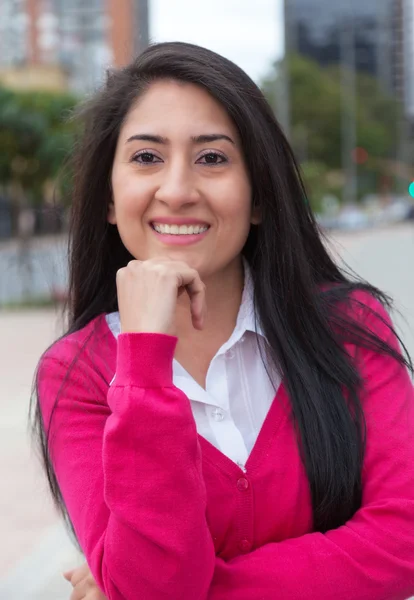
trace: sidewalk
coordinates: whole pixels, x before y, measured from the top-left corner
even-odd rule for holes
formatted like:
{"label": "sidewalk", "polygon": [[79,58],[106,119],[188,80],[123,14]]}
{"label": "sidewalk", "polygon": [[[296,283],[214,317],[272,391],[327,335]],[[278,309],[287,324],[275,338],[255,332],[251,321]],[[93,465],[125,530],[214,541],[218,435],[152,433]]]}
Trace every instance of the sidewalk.
{"label": "sidewalk", "polygon": [[62,570],[77,564],[78,556],[60,522],[49,498],[46,479],[41,470],[39,459],[33,453],[27,428],[27,419],[32,377],[38,359],[42,352],[59,333],[56,316],[52,311],[0,313],[0,363],[2,367],[2,376],[0,380],[0,470],[2,485],[0,500],[0,600],[69,600],[70,587],[60,574]]}
{"label": "sidewalk", "polygon": [[62,525],[58,523],[44,532],[38,541],[31,549],[30,553],[23,557],[0,582],[0,598],[6,600],[68,600],[72,589],[70,585],[62,576],[63,571],[83,563],[82,559],[72,545]]}

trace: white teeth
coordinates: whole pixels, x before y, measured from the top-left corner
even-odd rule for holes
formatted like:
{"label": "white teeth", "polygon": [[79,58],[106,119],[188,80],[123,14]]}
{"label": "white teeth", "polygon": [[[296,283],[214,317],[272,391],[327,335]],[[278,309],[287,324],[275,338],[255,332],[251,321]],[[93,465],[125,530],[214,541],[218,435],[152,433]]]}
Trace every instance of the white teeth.
{"label": "white teeth", "polygon": [[184,235],[200,234],[205,232],[210,227],[202,225],[170,225],[155,223],[153,223],[153,226],[156,231],[161,234]]}

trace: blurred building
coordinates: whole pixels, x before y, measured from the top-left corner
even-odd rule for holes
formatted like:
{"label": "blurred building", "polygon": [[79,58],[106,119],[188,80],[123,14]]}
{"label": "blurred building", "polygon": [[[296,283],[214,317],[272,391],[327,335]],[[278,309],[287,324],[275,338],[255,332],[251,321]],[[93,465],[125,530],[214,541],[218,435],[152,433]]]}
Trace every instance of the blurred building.
{"label": "blurred building", "polygon": [[46,87],[60,89],[64,87],[82,93],[95,88],[102,80],[108,67],[124,65],[137,53],[148,45],[148,0],[42,0],[0,0],[0,78],[7,83],[14,82],[16,87]]}
{"label": "blurred building", "polygon": [[413,111],[413,90],[414,86],[413,61],[413,20],[414,4],[413,0],[348,0],[344,2],[334,2],[330,0],[285,0],[285,31],[286,47],[288,51],[297,52],[314,60],[323,66],[342,62],[347,48],[351,44],[355,70],[368,73],[377,78],[383,87],[402,101],[408,113]]}
{"label": "blurred building", "polygon": [[405,48],[404,53],[406,57],[406,66],[407,84],[405,89],[407,112],[412,123],[414,124],[414,0],[406,0],[406,18],[404,19],[405,31]]}

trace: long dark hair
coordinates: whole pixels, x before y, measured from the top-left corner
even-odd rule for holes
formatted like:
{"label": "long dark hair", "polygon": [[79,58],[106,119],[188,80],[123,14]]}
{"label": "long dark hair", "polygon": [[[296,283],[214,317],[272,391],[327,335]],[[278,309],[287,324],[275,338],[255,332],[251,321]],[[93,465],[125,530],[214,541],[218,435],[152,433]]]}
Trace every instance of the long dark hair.
{"label": "long dark hair", "polygon": [[[75,149],[73,165],[74,173],[70,238],[69,333],[79,330],[100,314],[117,311],[116,272],[132,258],[122,243],[116,227],[108,224],[107,213],[111,195],[110,179],[116,144],[123,121],[135,101],[155,79],[165,78],[202,85],[226,110],[238,129],[252,185],[254,203],[259,209],[262,221],[260,225],[252,228],[243,252],[251,268],[254,280],[256,309],[271,349],[271,359],[283,374],[289,396],[300,449],[311,491],[314,530],[322,532],[343,525],[360,506],[362,491],[361,475],[365,440],[364,416],[359,398],[362,378],[343,346],[347,342],[358,344],[392,356],[397,361],[410,367],[410,359],[404,357],[352,318],[352,308],[348,310],[357,289],[365,290],[389,308],[389,298],[367,283],[349,276],[337,266],[326,249],[309,205],[296,161],[285,137],[261,91],[245,73],[230,61],[208,50],[186,43],[165,43],[151,46],[126,68],[111,72],[103,89],[81,109],[79,115],[83,123],[83,136]],[[41,413],[37,403],[34,413],[34,423],[53,497],[65,515],[65,509],[53,469]]]}

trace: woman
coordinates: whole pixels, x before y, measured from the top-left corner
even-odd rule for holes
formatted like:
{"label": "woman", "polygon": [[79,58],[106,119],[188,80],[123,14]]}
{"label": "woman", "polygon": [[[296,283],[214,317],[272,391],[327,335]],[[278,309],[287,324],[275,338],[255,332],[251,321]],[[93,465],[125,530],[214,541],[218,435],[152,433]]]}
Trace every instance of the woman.
{"label": "woman", "polygon": [[163,599],[257,600],[262,599],[403,599],[414,593],[414,394],[407,368],[386,310],[387,297],[367,283],[348,279],[326,252],[311,212],[292,152],[260,90],[236,65],[207,50],[180,42],[150,46],[132,65],[111,75],[105,87],[84,109],[84,138],[76,153],[70,255],[70,328],[44,355],[38,369],[36,422],[53,497],[71,524],[89,565],[67,575],[74,587],[71,599],[105,597],[112,600]]}

